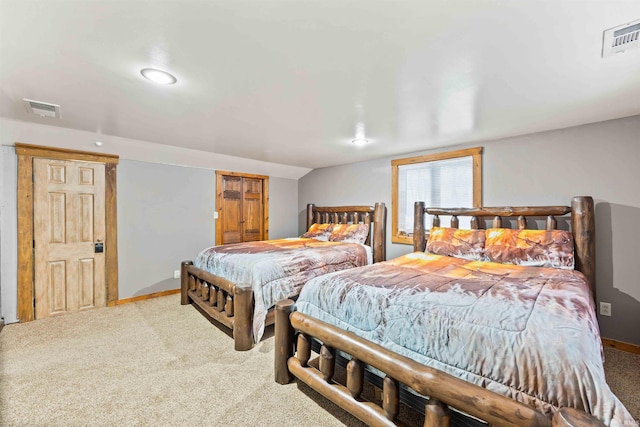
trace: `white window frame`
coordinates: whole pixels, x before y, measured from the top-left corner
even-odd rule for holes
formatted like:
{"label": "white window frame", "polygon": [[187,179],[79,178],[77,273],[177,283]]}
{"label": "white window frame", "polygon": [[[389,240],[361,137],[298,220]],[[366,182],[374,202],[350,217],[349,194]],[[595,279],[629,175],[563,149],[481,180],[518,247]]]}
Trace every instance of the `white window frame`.
{"label": "white window frame", "polygon": [[[406,212],[407,206],[399,206],[399,195],[405,190],[399,186],[407,184],[399,182],[399,173],[400,167],[404,165],[442,161],[450,159],[466,157],[471,157],[473,170],[473,206],[467,207],[480,207],[482,203],[482,147],[471,148],[407,158],[392,160],[392,234],[391,239],[392,243],[413,244],[412,230],[399,230],[399,218],[403,215],[409,214],[413,217],[413,202],[420,200],[412,201],[410,214]],[[464,206],[432,206],[435,207],[466,207]]]}

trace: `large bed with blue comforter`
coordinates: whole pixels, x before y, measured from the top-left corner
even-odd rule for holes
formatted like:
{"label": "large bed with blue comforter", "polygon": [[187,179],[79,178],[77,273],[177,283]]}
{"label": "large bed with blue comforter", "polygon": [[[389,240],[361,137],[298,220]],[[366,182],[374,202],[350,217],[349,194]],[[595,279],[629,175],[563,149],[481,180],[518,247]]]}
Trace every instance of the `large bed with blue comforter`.
{"label": "large bed with blue comforter", "polygon": [[[414,252],[385,262],[321,276],[307,282],[296,302],[283,300],[276,305],[276,381],[285,384],[295,376],[369,425],[396,425],[400,402],[420,402],[426,426],[448,426],[451,419],[495,425],[636,425],[635,421],[609,388],[604,375],[602,346],[595,312],[593,291],[595,256],[593,199],[579,196],[568,206],[449,209],[424,208],[424,203],[415,206]],[[362,392],[366,378],[374,378],[382,391],[381,403],[365,402]],[[424,228],[424,212],[437,215],[427,241]],[[334,379],[337,360],[346,367],[346,379],[342,385]],[[470,231],[457,229],[459,215],[472,215]],[[453,215],[453,227],[439,227],[439,215]],[[527,216],[534,216],[533,228],[544,218],[547,222],[537,230],[527,229]],[[502,227],[502,217],[512,217],[517,220],[514,229]],[[566,215],[561,221],[572,231],[558,229],[556,221]],[[312,353],[318,353],[315,362],[310,361]]]}

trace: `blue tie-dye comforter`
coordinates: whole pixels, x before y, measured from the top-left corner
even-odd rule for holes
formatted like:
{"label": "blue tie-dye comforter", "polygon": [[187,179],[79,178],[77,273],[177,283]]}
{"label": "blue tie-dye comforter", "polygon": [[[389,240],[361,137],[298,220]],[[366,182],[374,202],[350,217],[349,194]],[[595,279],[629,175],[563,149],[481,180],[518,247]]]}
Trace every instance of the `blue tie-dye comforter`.
{"label": "blue tie-dye comforter", "polygon": [[207,248],[199,253],[193,262],[195,266],[225,279],[237,285],[252,286],[255,304],[253,318],[253,324],[255,343],[259,342],[263,334],[267,312],[280,299],[290,298],[298,295],[302,286],[310,279],[323,274],[365,265],[371,262],[371,248],[357,243],[330,242],[307,238],[287,238],[225,245]]}
{"label": "blue tie-dye comforter", "polygon": [[605,380],[602,348],[592,295],[583,275],[577,271],[473,261],[416,252],[389,261],[317,277],[306,284],[296,303],[296,310],[356,334],[424,364],[530,405],[551,417],[557,408],[567,406],[584,410],[611,426],[638,425],[609,388]]}

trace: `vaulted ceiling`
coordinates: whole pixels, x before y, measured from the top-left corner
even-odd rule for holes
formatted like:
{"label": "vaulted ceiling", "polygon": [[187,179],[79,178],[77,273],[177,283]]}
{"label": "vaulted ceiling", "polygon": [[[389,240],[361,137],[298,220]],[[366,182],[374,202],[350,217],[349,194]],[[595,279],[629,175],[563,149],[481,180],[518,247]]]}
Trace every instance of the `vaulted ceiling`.
{"label": "vaulted ceiling", "polygon": [[[0,5],[0,117],[35,122],[276,163],[315,168],[470,142],[478,142],[640,114],[640,48],[602,58],[603,30],[640,19],[640,0],[421,0],[208,0],[121,1],[111,0],[1,0]],[[61,119],[29,115],[22,99],[26,98],[60,105]],[[141,78],[140,69],[147,67],[163,69],[175,74],[178,83],[161,87]],[[357,137],[367,138],[370,144],[358,147],[350,142]]]}

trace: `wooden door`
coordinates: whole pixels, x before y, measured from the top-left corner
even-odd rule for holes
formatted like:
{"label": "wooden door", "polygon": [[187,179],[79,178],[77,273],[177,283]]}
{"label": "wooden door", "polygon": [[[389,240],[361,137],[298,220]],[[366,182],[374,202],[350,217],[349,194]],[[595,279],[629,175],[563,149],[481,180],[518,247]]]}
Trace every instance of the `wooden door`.
{"label": "wooden door", "polygon": [[105,165],[98,163],[33,158],[34,182],[34,257],[35,319],[106,306],[105,265],[104,243],[105,237]]}
{"label": "wooden door", "polygon": [[263,207],[262,194],[263,180],[254,178],[243,178],[242,211],[242,218],[241,222],[243,235],[242,242],[263,240]]}
{"label": "wooden door", "polygon": [[217,179],[216,183],[217,191],[216,201],[218,217],[216,225],[216,245],[251,241],[256,241],[268,239],[268,177],[259,175],[253,175],[216,171]]}
{"label": "wooden door", "polygon": [[222,177],[222,202],[218,209],[219,213],[219,220],[222,224],[221,233],[222,244],[243,242],[242,221],[243,213],[242,204],[243,182],[242,177],[226,175]]}

